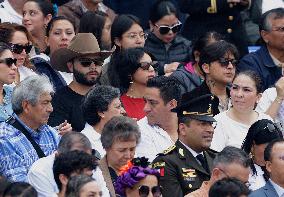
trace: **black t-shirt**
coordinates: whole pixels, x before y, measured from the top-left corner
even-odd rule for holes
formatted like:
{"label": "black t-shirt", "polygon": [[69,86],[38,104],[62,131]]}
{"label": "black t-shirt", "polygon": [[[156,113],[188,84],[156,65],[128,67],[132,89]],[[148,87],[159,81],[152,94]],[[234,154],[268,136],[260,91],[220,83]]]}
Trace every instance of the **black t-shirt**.
{"label": "black t-shirt", "polygon": [[83,130],[85,125],[85,122],[83,116],[81,105],[84,98],[84,96],[77,93],[67,86],[65,86],[56,92],[52,100],[53,111],[50,116],[49,119],[48,124],[51,126],[57,126],[62,123],[66,120],[70,123],[73,129],[74,130],[79,132]]}

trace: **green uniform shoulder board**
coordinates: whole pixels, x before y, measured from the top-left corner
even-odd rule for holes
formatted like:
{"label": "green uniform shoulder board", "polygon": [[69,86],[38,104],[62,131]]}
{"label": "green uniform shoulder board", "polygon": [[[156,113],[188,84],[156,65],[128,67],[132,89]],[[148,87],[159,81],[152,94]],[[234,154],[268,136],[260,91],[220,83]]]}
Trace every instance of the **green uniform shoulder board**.
{"label": "green uniform shoulder board", "polygon": [[167,149],[164,151],[163,152],[164,156],[165,155],[173,151],[176,147],[177,146],[173,145],[171,146]]}

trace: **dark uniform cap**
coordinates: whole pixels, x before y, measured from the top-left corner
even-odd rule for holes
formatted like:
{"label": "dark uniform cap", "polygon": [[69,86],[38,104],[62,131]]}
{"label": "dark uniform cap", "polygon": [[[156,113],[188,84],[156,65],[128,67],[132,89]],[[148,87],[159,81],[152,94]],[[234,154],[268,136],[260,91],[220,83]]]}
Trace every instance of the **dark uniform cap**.
{"label": "dark uniform cap", "polygon": [[178,116],[179,117],[188,116],[188,117],[202,121],[210,122],[214,122],[216,121],[213,117],[213,115],[212,104],[215,97],[215,96],[211,94],[207,94],[199,97],[194,98],[191,100],[185,100],[185,98],[183,97],[180,103],[180,105],[173,109],[172,108],[172,112],[176,112]]}

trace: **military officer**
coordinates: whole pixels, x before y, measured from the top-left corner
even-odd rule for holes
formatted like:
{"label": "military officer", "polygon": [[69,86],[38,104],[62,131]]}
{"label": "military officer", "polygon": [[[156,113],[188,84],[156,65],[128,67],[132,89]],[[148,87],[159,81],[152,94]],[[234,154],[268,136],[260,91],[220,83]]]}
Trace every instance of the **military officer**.
{"label": "military officer", "polygon": [[209,149],[213,137],[215,120],[213,117],[212,104],[214,97],[212,94],[206,94],[188,101],[182,100],[180,105],[172,110],[178,114],[178,139],[175,144],[156,157],[152,164],[152,167],[160,171],[160,183],[163,189],[162,193],[164,197],[182,197],[191,192],[197,189],[201,186],[202,182],[210,179],[210,171],[212,167],[212,163],[216,153],[215,151]]}

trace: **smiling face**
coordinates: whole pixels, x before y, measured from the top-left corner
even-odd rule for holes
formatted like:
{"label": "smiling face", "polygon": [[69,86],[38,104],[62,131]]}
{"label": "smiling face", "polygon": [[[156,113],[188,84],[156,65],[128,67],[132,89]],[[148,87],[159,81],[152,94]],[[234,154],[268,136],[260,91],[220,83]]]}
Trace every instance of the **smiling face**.
{"label": "smiling face", "polygon": [[[26,34],[25,33],[20,31],[15,31],[13,35],[11,40],[10,43],[24,46],[29,45],[29,42]],[[25,61],[27,57],[27,53],[24,49],[20,54],[14,53],[13,52],[13,56],[17,59],[17,67],[18,67],[24,64]]]}
{"label": "smiling face", "polygon": [[51,54],[56,50],[60,48],[66,48],[70,43],[70,42],[75,35],[75,33],[73,25],[67,20],[58,20],[54,22],[52,27],[49,32],[49,36],[47,38],[47,44],[50,48],[50,52]]}
{"label": "smiling face", "polygon": [[243,113],[245,112],[249,112],[254,109],[256,102],[260,100],[261,94],[257,92],[257,90],[255,82],[252,78],[246,75],[242,74],[240,74],[233,81],[230,93],[233,107],[236,110]]}
{"label": "smiling face", "polygon": [[16,77],[16,68],[15,64],[13,64],[10,66],[3,62],[1,61],[7,58],[14,58],[12,52],[9,50],[4,50],[0,55],[0,83],[3,87],[4,84],[10,84],[14,82]]}

